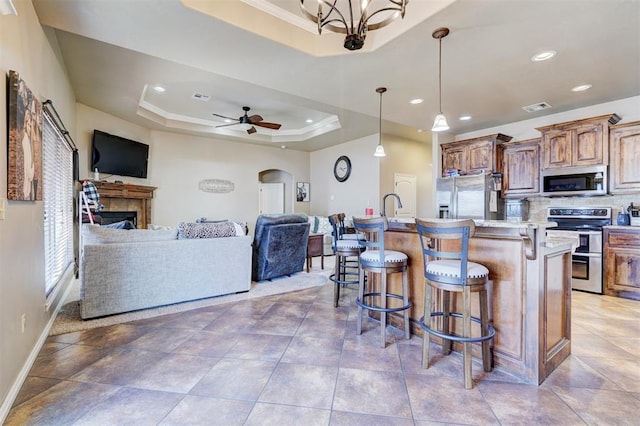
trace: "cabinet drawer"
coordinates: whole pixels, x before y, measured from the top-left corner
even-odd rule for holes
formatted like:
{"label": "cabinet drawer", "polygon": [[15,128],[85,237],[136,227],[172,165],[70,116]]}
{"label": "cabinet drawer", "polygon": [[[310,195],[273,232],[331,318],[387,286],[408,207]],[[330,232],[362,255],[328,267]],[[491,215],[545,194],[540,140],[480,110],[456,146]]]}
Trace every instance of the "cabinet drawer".
{"label": "cabinet drawer", "polygon": [[640,231],[636,232],[616,232],[608,231],[608,238],[606,242],[611,246],[640,247]]}

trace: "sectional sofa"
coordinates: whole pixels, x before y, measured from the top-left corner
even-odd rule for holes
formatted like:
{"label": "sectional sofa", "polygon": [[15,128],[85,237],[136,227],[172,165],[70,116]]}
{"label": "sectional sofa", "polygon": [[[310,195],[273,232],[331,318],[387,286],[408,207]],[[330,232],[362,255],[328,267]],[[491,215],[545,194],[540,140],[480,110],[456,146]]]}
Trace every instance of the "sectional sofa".
{"label": "sectional sofa", "polygon": [[[210,224],[191,224],[187,227],[165,230],[126,230],[105,228],[94,225],[83,224],[81,231],[81,243],[79,272],[81,301],[81,318],[86,319],[228,294],[249,291],[251,283],[252,238],[235,228],[227,226],[224,232],[219,231],[225,226]],[[200,232],[206,227],[208,234]]]}

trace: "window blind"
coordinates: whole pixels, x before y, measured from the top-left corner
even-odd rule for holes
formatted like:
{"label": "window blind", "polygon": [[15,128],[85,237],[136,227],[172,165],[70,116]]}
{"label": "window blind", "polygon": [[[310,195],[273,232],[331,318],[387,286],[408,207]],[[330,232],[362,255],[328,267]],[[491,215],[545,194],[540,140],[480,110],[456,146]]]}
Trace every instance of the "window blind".
{"label": "window blind", "polygon": [[73,192],[74,188],[73,175],[73,152],[60,131],[54,124],[51,117],[45,112],[43,126],[43,182],[45,263],[45,289],[47,296],[53,290],[64,273],[73,262]]}

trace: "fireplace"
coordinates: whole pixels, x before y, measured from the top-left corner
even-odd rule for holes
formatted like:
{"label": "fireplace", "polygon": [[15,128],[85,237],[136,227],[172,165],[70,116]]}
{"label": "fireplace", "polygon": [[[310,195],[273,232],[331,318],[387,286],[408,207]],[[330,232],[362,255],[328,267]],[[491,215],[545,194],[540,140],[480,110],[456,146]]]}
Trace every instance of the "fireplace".
{"label": "fireplace", "polygon": [[105,225],[127,220],[131,222],[137,227],[137,211],[101,211],[97,214],[102,217],[102,225]]}

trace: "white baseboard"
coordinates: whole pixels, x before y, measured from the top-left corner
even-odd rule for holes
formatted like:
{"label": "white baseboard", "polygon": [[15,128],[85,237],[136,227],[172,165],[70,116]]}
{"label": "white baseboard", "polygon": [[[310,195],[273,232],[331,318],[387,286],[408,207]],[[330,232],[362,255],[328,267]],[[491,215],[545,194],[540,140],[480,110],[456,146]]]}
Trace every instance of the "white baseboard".
{"label": "white baseboard", "polygon": [[[73,274],[70,274],[71,279],[65,281],[66,286],[64,290],[64,295],[59,299],[54,312],[47,323],[30,353],[8,393],[5,399],[0,406],[0,424],[3,424],[9,412],[35,361],[47,338],[58,313],[63,305],[72,287],[73,281]],[[45,310],[51,307],[46,305]]]}

